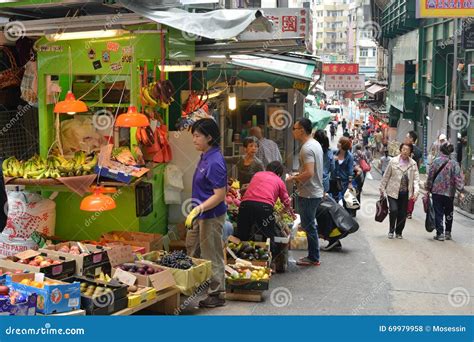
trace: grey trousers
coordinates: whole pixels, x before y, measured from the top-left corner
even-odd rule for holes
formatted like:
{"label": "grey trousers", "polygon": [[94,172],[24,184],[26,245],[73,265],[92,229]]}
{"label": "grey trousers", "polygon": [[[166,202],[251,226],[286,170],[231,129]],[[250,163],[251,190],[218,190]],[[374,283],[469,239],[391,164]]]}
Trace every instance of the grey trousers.
{"label": "grey trousers", "polygon": [[192,257],[205,259],[211,261],[213,274],[209,285],[208,294],[211,295],[219,295],[224,296],[225,288],[225,267],[223,247],[223,228],[225,221],[225,215],[223,215],[218,217],[210,219],[201,219],[195,220],[192,230],[187,231],[186,242],[187,254]]}

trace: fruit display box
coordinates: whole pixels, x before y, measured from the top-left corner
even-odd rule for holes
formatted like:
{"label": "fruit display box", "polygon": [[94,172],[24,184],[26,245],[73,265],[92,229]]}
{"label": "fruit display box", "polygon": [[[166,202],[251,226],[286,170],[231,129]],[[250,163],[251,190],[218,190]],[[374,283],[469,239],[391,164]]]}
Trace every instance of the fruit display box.
{"label": "fruit display box", "polygon": [[244,280],[238,279],[236,280],[228,278],[226,280],[226,289],[231,290],[254,290],[261,291],[268,290],[269,288],[269,280]]}
{"label": "fruit display box", "polygon": [[[76,261],[76,275],[83,275],[85,269],[91,268],[95,268],[102,263],[107,262],[109,260],[106,247],[85,244],[81,244],[77,242],[66,242],[54,245],[50,245],[39,250],[40,252],[44,252],[66,257],[70,257]],[[81,248],[87,251],[81,254]],[[80,254],[73,254],[76,250]]]}
{"label": "fruit display box", "polygon": [[157,296],[157,290],[153,288],[149,287],[142,287],[140,286],[136,292],[128,295],[128,308],[132,308],[135,307],[152,300],[156,298]]}
{"label": "fruit display box", "polygon": [[113,266],[112,277],[117,279],[129,285],[136,285],[148,287],[152,287],[159,291],[176,285],[172,272],[166,268],[147,261],[135,261],[135,257],[131,250],[130,246],[120,249],[115,249],[109,252],[111,262]]}
{"label": "fruit display box", "polygon": [[[109,283],[84,277],[72,277],[64,280],[68,282],[75,282],[79,284],[79,288],[85,288],[85,291],[80,290],[80,299],[81,308],[86,311],[87,315],[108,315],[126,308],[128,304],[127,292],[127,285],[125,285],[113,280]],[[101,292],[94,292],[97,287],[100,287],[108,290]],[[87,289],[91,290],[88,294]]]}
{"label": "fruit display box", "polygon": [[6,285],[9,281],[9,276],[13,275],[14,274],[22,274],[25,272],[22,270],[14,269],[2,267],[0,267],[0,285]]}
{"label": "fruit display box", "polygon": [[[11,288],[16,291],[29,295],[33,294],[37,294],[37,312],[45,315],[50,314],[67,312],[79,309],[81,300],[80,291],[80,285],[78,282],[72,283],[45,278],[43,274],[39,273],[31,273],[27,274],[11,275]],[[28,285],[24,282],[28,280],[28,284],[43,284],[41,288],[34,286]]]}
{"label": "fruit display box", "polygon": [[243,262],[238,264],[228,265],[225,266],[226,274],[226,289],[230,290],[261,291],[268,290],[271,276],[271,269],[252,265],[247,262],[248,266]]}
{"label": "fruit display box", "polygon": [[133,246],[144,247],[146,253],[157,250],[163,250],[163,236],[160,234],[146,233],[138,232],[116,231],[112,231],[107,233],[102,234],[101,240],[104,242],[120,242],[127,245]]}
{"label": "fruit display box", "polygon": [[43,273],[46,277],[54,279],[62,279],[74,275],[76,267],[76,261],[70,257],[60,256],[49,252],[41,251],[28,250],[26,251],[0,260],[0,267],[5,267],[15,269],[24,270],[35,273]]}
{"label": "fruit display box", "polygon": [[12,304],[9,297],[0,298],[0,316],[35,316],[36,314],[37,298],[37,294],[32,294],[27,296],[26,302]]}
{"label": "fruit display box", "polygon": [[227,242],[227,246],[225,250],[226,264],[235,264],[235,257],[245,260],[250,261],[253,265],[265,267],[269,267],[271,263],[272,256],[270,250],[270,239],[268,239],[264,242],[242,241],[237,238],[233,236],[229,236]]}
{"label": "fruit display box", "polygon": [[[191,259],[194,265],[188,269],[180,269],[159,265],[157,266],[170,270],[173,276],[177,286],[180,290],[182,294],[189,296],[202,284],[209,280],[212,275],[211,261],[202,259],[192,258]],[[156,263],[161,259],[165,252],[163,251],[153,251],[142,256],[144,260]]]}
{"label": "fruit display box", "polygon": [[109,261],[107,260],[108,261],[99,264],[93,265],[84,269],[82,276],[90,278],[97,278],[99,277],[101,273],[110,275],[112,271],[112,267]]}

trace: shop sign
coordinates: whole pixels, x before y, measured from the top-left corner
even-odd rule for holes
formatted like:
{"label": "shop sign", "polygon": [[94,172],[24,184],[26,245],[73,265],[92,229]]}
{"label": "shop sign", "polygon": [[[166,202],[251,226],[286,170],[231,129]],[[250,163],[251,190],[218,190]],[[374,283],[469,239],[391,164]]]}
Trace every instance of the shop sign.
{"label": "shop sign", "polygon": [[311,33],[309,31],[311,18],[310,17],[311,12],[310,9],[302,8],[272,8],[266,9],[258,9],[263,13],[265,17],[272,21],[273,25],[273,32],[264,32],[258,31],[251,26],[237,37],[239,41],[245,41],[266,40],[270,43],[272,40],[301,38],[304,39],[308,37]]}
{"label": "shop sign", "polygon": [[474,92],[474,64],[469,64],[468,67],[468,84],[470,87],[472,92],[473,90]]}
{"label": "shop sign", "polygon": [[307,86],[307,82],[294,81],[292,87],[294,89],[301,90],[305,90],[306,86]]}
{"label": "shop sign", "polygon": [[323,74],[328,75],[358,75],[359,73],[359,64],[355,63],[332,63],[330,64],[323,64],[322,71]]}
{"label": "shop sign", "polygon": [[417,0],[417,18],[438,18],[461,17],[470,17],[474,16],[474,0]]}
{"label": "shop sign", "polygon": [[365,75],[360,74],[358,75],[330,75],[326,76],[324,90],[343,90],[360,91],[365,90]]}
{"label": "shop sign", "polygon": [[59,45],[40,45],[38,49],[39,49],[40,52],[63,52],[63,46]]}

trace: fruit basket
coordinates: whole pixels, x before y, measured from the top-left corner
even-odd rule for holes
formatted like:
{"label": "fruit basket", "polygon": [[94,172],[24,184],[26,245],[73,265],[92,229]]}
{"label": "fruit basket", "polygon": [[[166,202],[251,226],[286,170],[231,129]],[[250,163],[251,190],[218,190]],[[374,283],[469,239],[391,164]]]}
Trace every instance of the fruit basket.
{"label": "fruit basket", "polygon": [[271,269],[266,267],[257,266],[246,263],[239,262],[235,264],[226,266],[226,288],[229,290],[264,291],[269,289],[269,284],[271,276]]}
{"label": "fruit basket", "polygon": [[266,242],[241,241],[233,236],[229,236],[226,252],[227,264],[235,264],[237,258],[251,262],[253,265],[260,266],[268,267],[271,263],[270,240],[268,238]]}

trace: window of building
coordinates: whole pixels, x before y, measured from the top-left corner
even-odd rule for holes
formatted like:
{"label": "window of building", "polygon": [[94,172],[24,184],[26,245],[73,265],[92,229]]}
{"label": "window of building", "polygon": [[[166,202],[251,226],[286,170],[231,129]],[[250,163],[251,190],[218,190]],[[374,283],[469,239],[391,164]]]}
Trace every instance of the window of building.
{"label": "window of building", "polygon": [[368,49],[366,48],[360,48],[360,57],[368,57]]}

